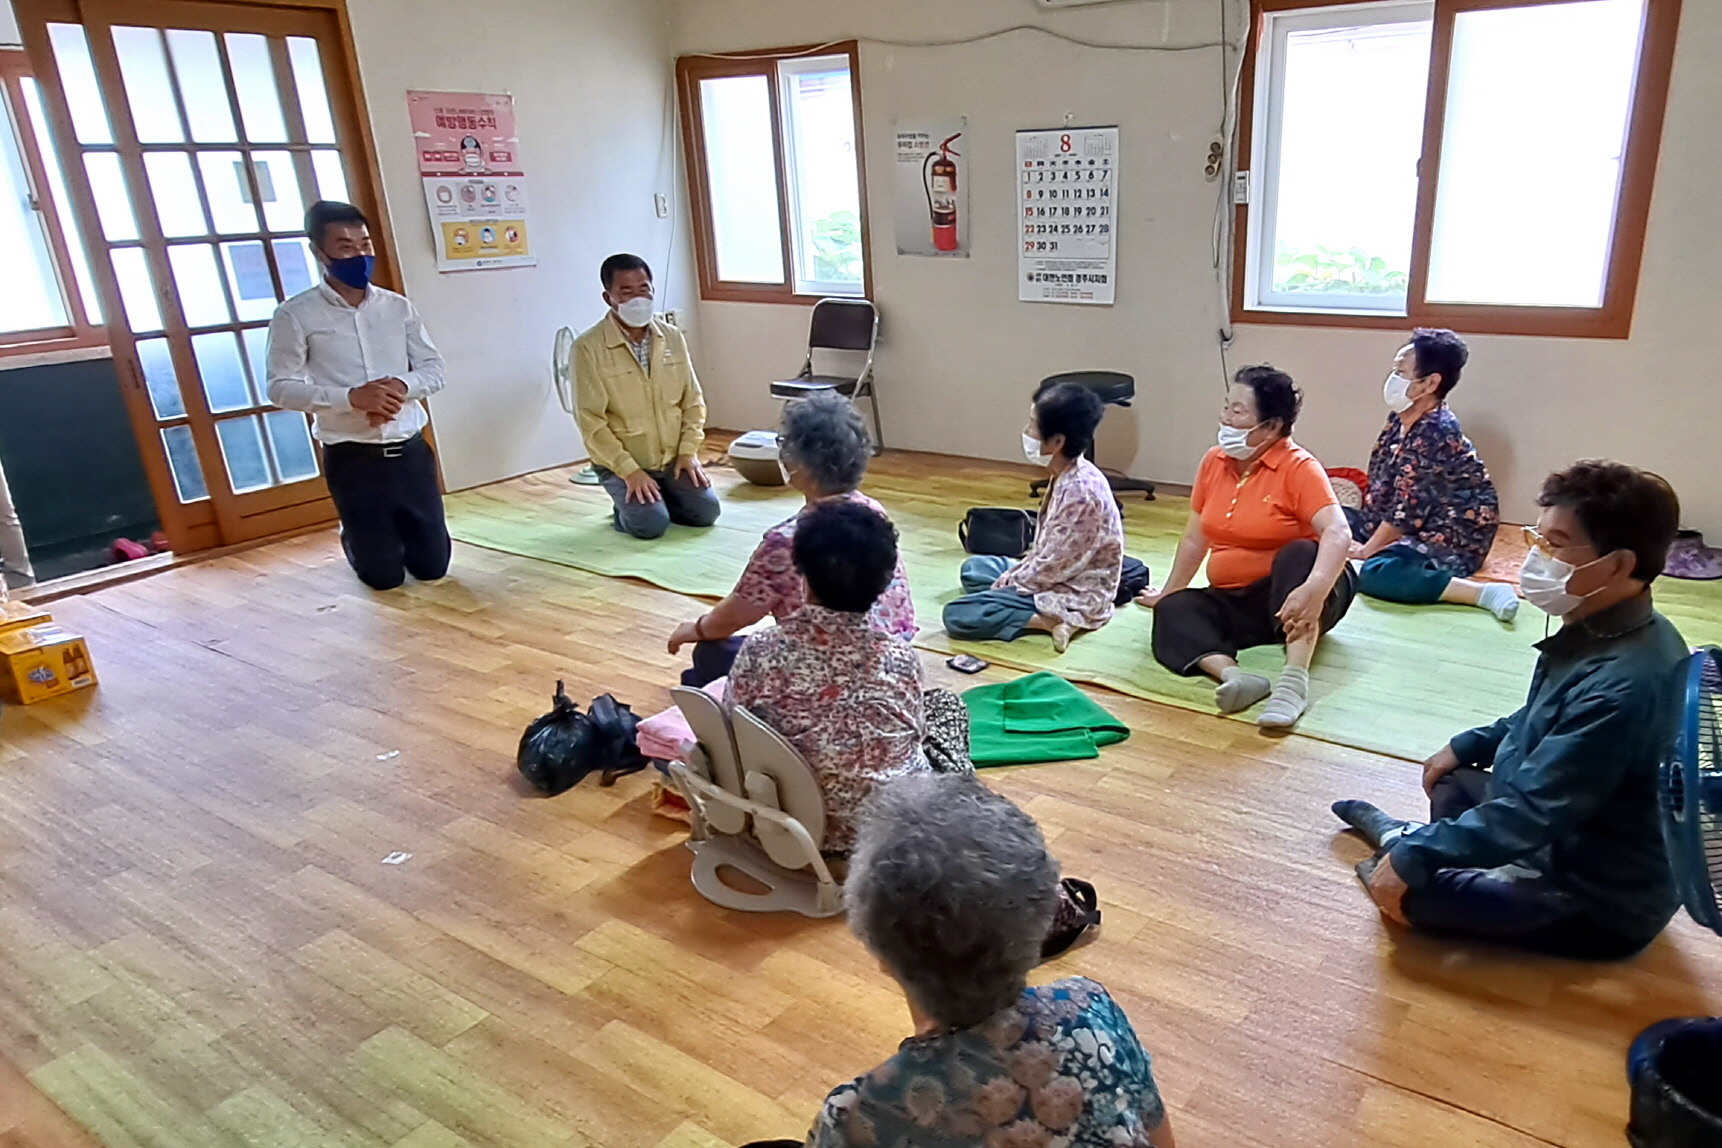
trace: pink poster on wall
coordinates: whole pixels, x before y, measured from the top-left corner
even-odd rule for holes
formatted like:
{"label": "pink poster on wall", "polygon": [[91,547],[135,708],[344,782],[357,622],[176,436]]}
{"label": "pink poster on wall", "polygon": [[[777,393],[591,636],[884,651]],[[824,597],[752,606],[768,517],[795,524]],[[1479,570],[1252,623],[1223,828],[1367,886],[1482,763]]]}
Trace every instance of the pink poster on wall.
{"label": "pink poster on wall", "polygon": [[412,91],[407,94],[408,108],[440,272],[535,265],[528,237],[527,183],[520,161],[512,95]]}

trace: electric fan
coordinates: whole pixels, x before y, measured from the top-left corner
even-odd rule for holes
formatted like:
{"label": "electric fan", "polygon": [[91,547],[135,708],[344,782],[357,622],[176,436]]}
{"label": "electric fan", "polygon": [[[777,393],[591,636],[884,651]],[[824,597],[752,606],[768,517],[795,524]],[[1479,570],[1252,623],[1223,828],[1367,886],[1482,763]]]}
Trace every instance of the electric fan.
{"label": "electric fan", "polygon": [[[575,414],[575,399],[573,391],[571,360],[575,336],[569,327],[563,326],[556,334],[553,352],[552,369],[559,402],[565,411],[571,416]],[[594,468],[589,465],[572,475],[569,481],[581,485],[598,485],[600,480]]]}
{"label": "electric fan", "polygon": [[1693,653],[1685,670],[1682,708],[1673,750],[1661,767],[1661,800],[1665,843],[1681,899],[1692,919],[1722,935],[1722,787],[1722,649],[1711,646]]}
{"label": "electric fan", "polygon": [[[1663,833],[1673,876],[1688,915],[1705,927],[1722,934],[1722,751],[1722,650],[1712,645],[1690,655],[1683,674],[1682,704],[1671,752],[1659,771]],[[1722,1017],[1673,1018],[1651,1026],[1635,1039],[1628,1053],[1628,1076],[1632,1093],[1628,1140],[1634,1148],[1702,1148],[1722,1141]]]}

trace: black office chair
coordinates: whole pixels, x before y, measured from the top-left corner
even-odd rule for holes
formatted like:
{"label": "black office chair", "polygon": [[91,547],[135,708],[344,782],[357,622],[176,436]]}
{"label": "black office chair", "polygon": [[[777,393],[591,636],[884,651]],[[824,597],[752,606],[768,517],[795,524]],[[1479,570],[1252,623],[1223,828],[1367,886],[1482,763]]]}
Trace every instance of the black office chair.
{"label": "black office chair", "polygon": [[[1136,390],[1133,376],[1119,371],[1067,371],[1048,377],[1042,383],[1043,387],[1069,382],[1079,384],[1091,390],[1107,405],[1130,406]],[[1143,492],[1145,500],[1154,500],[1155,485],[1150,481],[1131,477],[1102,468],[1115,495],[1124,492]],[[1050,480],[1043,478],[1030,483],[1031,496],[1040,497]],[[1095,460],[1094,450],[1092,442],[1084,455],[1091,461]]]}
{"label": "black office chair", "polygon": [[879,320],[874,304],[867,299],[824,298],[814,305],[810,319],[808,353],[800,372],[794,379],[771,382],[770,395],[785,400],[804,398],[822,391],[834,391],[852,399],[869,397],[874,423],[874,454],[882,450],[882,430],[874,387],[873,363]]}

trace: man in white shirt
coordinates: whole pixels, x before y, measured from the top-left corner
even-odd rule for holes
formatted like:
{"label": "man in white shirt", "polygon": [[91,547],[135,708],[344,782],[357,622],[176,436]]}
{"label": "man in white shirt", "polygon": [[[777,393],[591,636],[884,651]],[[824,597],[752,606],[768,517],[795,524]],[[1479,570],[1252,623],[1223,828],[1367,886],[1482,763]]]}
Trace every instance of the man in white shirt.
{"label": "man in white shirt", "polygon": [[271,324],[267,356],[268,396],[278,407],[312,413],[315,436],[323,446],[325,478],[341,521],[344,554],[361,581],[377,591],[400,587],[408,573],[425,582],[443,577],[449,567],[451,544],[445,523],[436,459],[422,432],[428,420],[422,400],[444,387],[443,362],[412,304],[405,297],[369,283],[374,254],[366,217],[351,204],[319,200],[306,213],[306,231],[326,278],[277,307]]}

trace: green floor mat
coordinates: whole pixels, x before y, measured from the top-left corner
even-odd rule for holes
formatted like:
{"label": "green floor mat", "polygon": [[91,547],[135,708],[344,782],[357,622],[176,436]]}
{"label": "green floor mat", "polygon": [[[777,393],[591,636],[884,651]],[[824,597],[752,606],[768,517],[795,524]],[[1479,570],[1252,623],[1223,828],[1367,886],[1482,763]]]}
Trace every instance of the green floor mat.
{"label": "green floor mat", "polygon": [[[1312,671],[1312,706],[1296,729],[1301,735],[1420,761],[1455,733],[1514,711],[1523,699],[1547,619],[1527,603],[1510,629],[1479,609],[1454,606],[1403,607],[1359,597],[1341,625],[1321,643]],[[732,471],[712,471],[724,503],[723,518],[710,531],[672,527],[664,538],[645,543],[611,530],[609,497],[599,488],[570,486],[557,471],[512,484],[464,492],[447,499],[450,533],[465,542],[607,575],[636,577],[673,591],[716,598],[729,592],[762,532],[795,511],[801,499],[787,488],[760,488],[741,483]],[[956,524],[970,505],[1027,505],[1021,481],[985,467],[960,467],[920,487],[899,475],[871,475],[865,490],[886,506],[898,528],[922,632],[916,644],[935,652],[969,652],[989,661],[1026,670],[1053,670],[1063,677],[1190,709],[1213,713],[1211,683],[1176,676],[1155,663],[1150,652],[1152,612],[1129,604],[1101,631],[1080,635],[1063,656],[1054,654],[1048,636],[1032,634],[1012,643],[952,643],[939,626],[941,606],[959,594],[956,575],[965,556],[956,537]],[[1126,551],[1148,563],[1156,582],[1166,574],[1189,508],[1184,499],[1162,498],[1154,502],[1125,499]],[[1722,643],[1722,584],[1663,580],[1656,587],[1658,604],[1692,644]],[[1262,648],[1241,655],[1244,668],[1272,677],[1284,662],[1280,649]],[[1254,709],[1237,719],[1254,722]]]}

